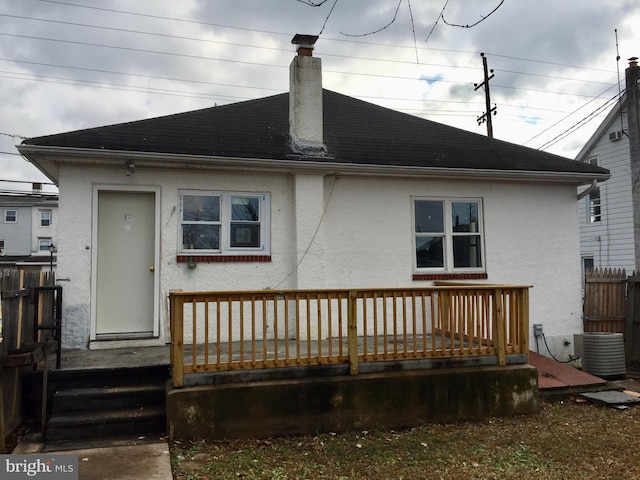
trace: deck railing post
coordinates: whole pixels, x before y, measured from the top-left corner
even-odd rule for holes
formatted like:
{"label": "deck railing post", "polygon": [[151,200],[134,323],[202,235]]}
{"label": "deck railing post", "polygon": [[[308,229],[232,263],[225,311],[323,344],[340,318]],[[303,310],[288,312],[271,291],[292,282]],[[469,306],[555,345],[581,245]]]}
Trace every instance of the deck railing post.
{"label": "deck railing post", "polygon": [[357,308],[356,310],[357,294],[355,290],[349,290],[348,311],[348,316],[347,320],[348,324],[348,352],[350,368],[350,375],[358,375],[358,350],[357,341],[358,337],[357,328]]}
{"label": "deck railing post", "polygon": [[184,326],[183,309],[184,301],[182,297],[174,295],[180,290],[172,290],[170,293],[170,319],[171,339],[170,358],[172,370],[173,382],[174,387],[182,387],[184,384],[184,345],[183,330]]}
{"label": "deck railing post", "polygon": [[529,346],[529,291],[528,287],[524,287],[521,289],[520,302],[520,314],[519,316],[521,324],[520,326],[521,336],[520,353],[528,356]]}
{"label": "deck railing post", "polygon": [[503,301],[504,303],[503,293],[503,289],[494,289],[494,325],[495,339],[498,361],[499,366],[506,366],[506,342],[505,333],[506,325],[505,323]]}

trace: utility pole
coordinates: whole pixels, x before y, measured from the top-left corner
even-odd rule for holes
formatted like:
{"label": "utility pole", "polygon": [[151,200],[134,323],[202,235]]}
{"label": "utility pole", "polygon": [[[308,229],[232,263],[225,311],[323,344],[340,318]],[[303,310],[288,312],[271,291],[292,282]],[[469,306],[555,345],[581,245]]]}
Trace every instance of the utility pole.
{"label": "utility pole", "polygon": [[474,84],[474,91],[477,91],[480,87],[484,87],[485,92],[486,110],[481,116],[477,118],[478,125],[485,122],[487,123],[487,133],[488,137],[493,138],[493,131],[491,115],[496,115],[497,111],[495,104],[493,108],[490,107],[490,97],[489,80],[494,77],[493,69],[488,72],[487,59],[482,52],[481,55],[483,61],[484,77],[484,81],[479,84]]}

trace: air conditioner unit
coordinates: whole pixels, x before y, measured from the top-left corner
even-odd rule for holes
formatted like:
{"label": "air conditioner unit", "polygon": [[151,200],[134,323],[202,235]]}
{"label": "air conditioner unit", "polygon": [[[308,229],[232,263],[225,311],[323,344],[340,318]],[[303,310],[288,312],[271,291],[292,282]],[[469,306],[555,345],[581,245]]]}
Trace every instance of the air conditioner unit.
{"label": "air conditioner unit", "polygon": [[621,139],[622,137],[622,132],[620,131],[617,131],[609,133],[609,141],[617,141]]}

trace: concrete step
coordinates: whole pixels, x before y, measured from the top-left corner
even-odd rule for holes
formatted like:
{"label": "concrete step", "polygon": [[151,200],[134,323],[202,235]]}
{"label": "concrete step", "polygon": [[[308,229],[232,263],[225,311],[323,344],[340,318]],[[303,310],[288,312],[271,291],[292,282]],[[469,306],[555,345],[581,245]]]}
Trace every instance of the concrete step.
{"label": "concrete step", "polygon": [[62,390],[78,388],[94,388],[137,385],[156,384],[164,384],[170,377],[169,368],[165,365],[157,365],[155,366],[147,366],[110,368],[106,367],[98,368],[90,368],[78,370],[57,370],[49,372],[49,380],[50,388],[57,390]]}
{"label": "concrete step", "polygon": [[49,412],[45,435],[48,442],[88,441],[98,438],[109,438],[123,436],[161,435],[166,430],[165,397],[165,386],[169,372],[165,365],[148,367],[91,368],[73,371],[62,370],[51,372]]}
{"label": "concrete step", "polygon": [[60,390],[54,393],[51,414],[54,415],[66,413],[108,410],[127,409],[164,405],[165,401],[165,388],[163,384],[142,385],[107,387],[79,388]]}
{"label": "concrete step", "polygon": [[46,437],[47,441],[75,440],[84,438],[109,437],[132,435],[156,434],[165,430],[166,416],[164,404],[149,407],[111,410],[102,410],[60,414],[53,415],[47,423]]}

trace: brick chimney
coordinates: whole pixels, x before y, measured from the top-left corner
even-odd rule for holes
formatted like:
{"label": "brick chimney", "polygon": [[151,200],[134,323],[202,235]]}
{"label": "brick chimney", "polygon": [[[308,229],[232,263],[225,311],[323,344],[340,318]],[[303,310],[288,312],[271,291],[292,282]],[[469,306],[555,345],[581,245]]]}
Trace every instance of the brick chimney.
{"label": "brick chimney", "polygon": [[323,116],[321,59],[312,56],[313,48],[319,36],[296,34],[291,43],[297,45],[297,53],[290,66],[289,118],[291,147],[294,153],[306,156],[325,156],[327,152],[326,147],[323,142]]}

